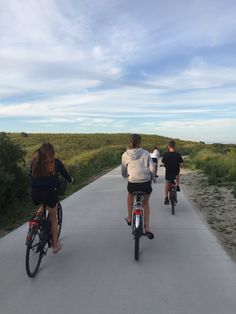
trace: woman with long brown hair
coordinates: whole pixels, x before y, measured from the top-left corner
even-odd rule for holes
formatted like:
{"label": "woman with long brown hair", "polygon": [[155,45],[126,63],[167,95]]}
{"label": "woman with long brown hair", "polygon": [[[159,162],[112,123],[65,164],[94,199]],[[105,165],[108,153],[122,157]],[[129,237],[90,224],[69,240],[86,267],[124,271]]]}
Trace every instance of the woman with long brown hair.
{"label": "woman with long brown hair", "polygon": [[150,195],[152,191],[151,182],[152,177],[154,174],[154,166],[149,152],[140,147],[141,141],[141,136],[138,134],[134,134],[130,137],[129,146],[126,152],[122,156],[122,167],[121,169],[123,177],[128,178],[128,187],[127,185],[128,195],[127,201],[128,209],[128,216],[126,219],[127,224],[131,226],[132,210],[134,199],[133,192],[140,191],[145,192],[144,199],[144,219],[145,233],[149,239],[154,239],[154,234],[150,231],[149,226],[150,212],[149,201]]}
{"label": "woman with long brown hair", "polygon": [[73,181],[63,164],[60,160],[55,158],[55,151],[53,145],[50,143],[44,143],[41,147],[34,152],[31,167],[31,175],[32,197],[33,200],[36,205],[41,205],[37,212],[43,211],[43,206],[46,205],[49,211],[50,218],[51,224],[52,240],[53,252],[56,253],[61,249],[61,244],[58,239],[57,214],[58,193],[57,192],[59,186],[59,182],[58,173],[59,173],[69,182]]}

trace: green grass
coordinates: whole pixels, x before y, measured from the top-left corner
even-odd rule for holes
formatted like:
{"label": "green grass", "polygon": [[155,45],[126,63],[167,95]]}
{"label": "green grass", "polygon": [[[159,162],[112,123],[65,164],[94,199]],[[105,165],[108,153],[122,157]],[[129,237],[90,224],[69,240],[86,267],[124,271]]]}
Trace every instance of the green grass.
{"label": "green grass", "polygon": [[[74,164],[74,158],[84,152],[89,152],[89,151],[111,146],[117,146],[121,147],[125,150],[127,146],[130,134],[65,134],[49,134],[45,133],[39,134],[30,134],[26,137],[24,137],[19,133],[7,133],[8,136],[15,142],[21,145],[21,147],[26,151],[26,160],[30,161],[33,151],[35,150],[44,142],[51,142],[54,146],[58,157],[62,159],[67,164]],[[165,151],[170,138],[156,135],[142,135],[142,147],[150,151],[154,146],[158,146],[161,152]],[[195,148],[203,148],[204,144],[196,143],[198,142],[182,141],[176,138],[176,143],[179,151],[184,155],[189,154]]]}
{"label": "green grass", "polygon": [[229,187],[233,192],[235,198],[236,196],[236,146],[230,145],[222,145],[216,144],[218,145],[213,145],[206,148],[197,152],[193,152],[191,155],[190,162],[195,168],[200,169],[207,175],[208,180],[209,184],[214,185],[225,185]]}
{"label": "green grass", "polygon": [[[51,142],[54,146],[56,151],[56,155],[66,166],[74,179],[73,185],[69,185],[65,196],[67,196],[81,188],[96,177],[120,164],[122,154],[126,149],[130,134],[50,134],[46,133],[36,134],[27,134],[27,138],[19,133],[7,133],[8,137],[14,142],[20,145],[25,152],[25,167],[24,171],[29,171],[29,165],[32,157],[32,153],[44,142]],[[219,144],[208,145],[200,142],[183,141],[176,138],[177,150],[183,155],[190,155],[189,163],[191,167],[194,167],[202,170],[206,173],[211,184],[229,184],[232,188],[236,198],[236,146]],[[6,229],[11,229],[27,220],[35,206],[34,207],[28,195],[28,197],[6,209],[6,214],[0,216],[0,227]],[[154,145],[158,147],[162,154],[166,151],[166,148],[170,138],[156,135],[142,135],[142,147],[150,151]]]}

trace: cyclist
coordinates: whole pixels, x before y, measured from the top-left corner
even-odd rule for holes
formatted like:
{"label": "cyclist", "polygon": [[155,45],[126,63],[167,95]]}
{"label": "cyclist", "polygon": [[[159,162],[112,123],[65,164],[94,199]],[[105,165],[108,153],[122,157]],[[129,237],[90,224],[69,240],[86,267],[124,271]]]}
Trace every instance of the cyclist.
{"label": "cyclist", "polygon": [[41,147],[34,152],[31,165],[31,175],[32,197],[33,202],[37,205],[41,205],[37,212],[40,213],[43,211],[43,205],[46,205],[48,207],[50,218],[51,223],[52,241],[53,252],[56,253],[60,250],[62,246],[58,239],[57,214],[57,210],[58,197],[57,190],[59,186],[59,182],[58,173],[60,173],[70,184],[73,180],[65,168],[63,164],[60,160],[55,158],[55,152],[52,144],[48,143],[43,143]]}
{"label": "cyclist", "polygon": [[160,156],[160,154],[156,146],[155,146],[150,154],[155,167],[156,167],[156,169],[155,173],[156,177],[158,177],[157,173],[158,167],[158,159]]}
{"label": "cyclist", "polygon": [[125,219],[128,225],[131,225],[132,213],[132,209],[134,201],[134,197],[133,192],[138,191],[145,192],[143,206],[144,204],[144,225],[146,234],[149,239],[153,239],[154,235],[149,229],[150,209],[149,205],[149,201],[150,195],[152,191],[151,182],[152,177],[154,174],[154,166],[149,152],[140,147],[141,141],[141,136],[138,134],[133,134],[130,139],[128,148],[122,156],[122,161],[121,170],[123,178],[128,178],[128,187],[127,185],[128,195],[127,201],[128,209],[128,217]]}
{"label": "cyclist", "polygon": [[171,140],[168,144],[168,152],[165,152],[162,159],[162,165],[166,168],[165,175],[166,182],[165,183],[165,199],[164,204],[167,205],[169,204],[168,193],[169,189],[169,185],[168,181],[171,180],[176,179],[177,187],[177,191],[181,191],[179,186],[180,182],[180,177],[179,172],[180,174],[180,168],[184,167],[183,166],[183,160],[181,154],[176,151],[175,145],[175,141]]}

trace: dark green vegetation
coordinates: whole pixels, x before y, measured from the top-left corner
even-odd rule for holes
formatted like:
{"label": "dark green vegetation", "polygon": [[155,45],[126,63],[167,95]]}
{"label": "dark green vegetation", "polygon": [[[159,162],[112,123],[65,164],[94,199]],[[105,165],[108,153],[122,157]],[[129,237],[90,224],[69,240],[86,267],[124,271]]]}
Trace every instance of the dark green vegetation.
{"label": "dark green vegetation", "polygon": [[1,226],[5,221],[6,217],[10,216],[12,208],[17,208],[17,204],[23,201],[27,196],[27,189],[28,185],[26,171],[24,160],[24,152],[19,144],[14,143],[4,134],[0,134],[0,210]]}
{"label": "dark green vegetation", "polygon": [[[66,196],[76,191],[99,175],[120,164],[121,156],[126,149],[128,142],[129,134],[37,134],[15,133],[0,133],[0,227],[9,228],[13,228],[27,219],[35,207],[31,202],[28,191],[29,181],[29,167],[32,154],[43,142],[50,142],[54,145],[57,157],[63,161],[74,179],[74,183],[68,187]],[[197,142],[183,141],[176,139],[177,149],[184,155],[190,155],[189,164],[204,171],[208,175],[210,183],[223,183],[226,181],[235,186],[235,180],[236,167],[235,163],[236,149],[236,145],[223,145],[219,144],[209,145]],[[142,135],[142,147],[150,151],[154,146],[158,146],[162,154],[165,151],[169,138],[153,135]]]}

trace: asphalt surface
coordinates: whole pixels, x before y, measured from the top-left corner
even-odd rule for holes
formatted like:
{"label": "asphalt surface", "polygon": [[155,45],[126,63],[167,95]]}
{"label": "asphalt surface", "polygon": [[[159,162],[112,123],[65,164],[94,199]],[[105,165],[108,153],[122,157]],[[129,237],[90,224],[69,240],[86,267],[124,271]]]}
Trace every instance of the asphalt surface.
{"label": "asphalt surface", "polygon": [[25,239],[28,226],[24,225],[0,239],[0,314],[39,314],[43,313],[72,314],[120,314],[124,313],[135,314],[236,314],[236,265],[227,254],[182,192],[178,193],[178,202],[175,216],[171,215],[170,206],[163,205],[163,186],[164,180],[162,174],[153,186],[153,192],[150,199],[151,209],[151,229],[155,234],[153,241],[142,236],[140,246],[140,259],[137,263],[134,259],[134,242],[131,235],[131,231],[124,221],[126,214],[126,183],[120,174],[120,169],[118,168],[90,184],[62,202],[64,217],[61,238],[63,249],[59,254],[55,255],[50,251],[43,260],[37,276],[32,279],[28,278],[25,271]]}

